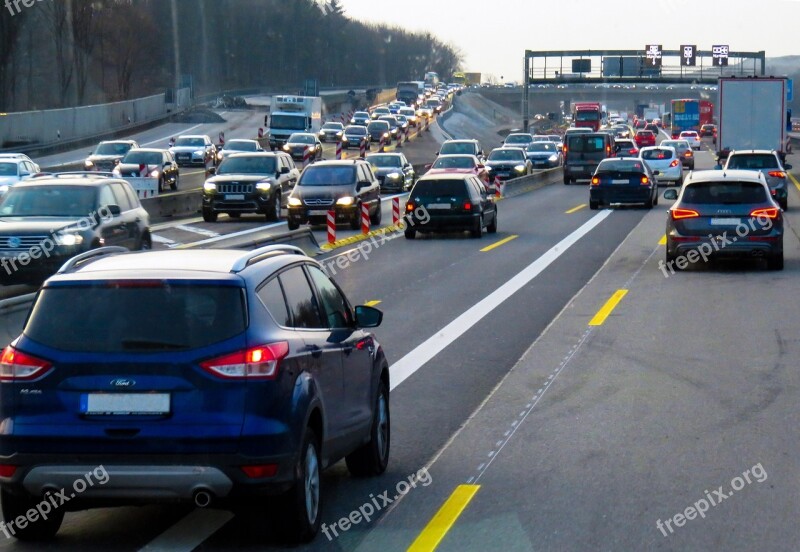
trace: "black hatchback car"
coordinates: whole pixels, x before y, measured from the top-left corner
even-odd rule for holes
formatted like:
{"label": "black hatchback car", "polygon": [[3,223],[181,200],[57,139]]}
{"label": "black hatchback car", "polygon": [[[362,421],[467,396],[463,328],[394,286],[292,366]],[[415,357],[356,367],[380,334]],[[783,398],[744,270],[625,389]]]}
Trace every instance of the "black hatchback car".
{"label": "black hatchback car", "polygon": [[784,224],[781,208],[772,197],[763,173],[744,170],[692,172],[684,182],[679,195],[677,189],[665,190],[664,199],[678,199],[669,211],[666,229],[666,265],[672,271],[681,270],[700,259],[731,257],[766,259],[769,270],[782,270],[784,266],[783,238]]}
{"label": "black hatchback car", "polygon": [[158,178],[158,192],[168,187],[173,191],[177,191],[179,184],[179,167],[171,153],[167,150],[155,149],[135,148],[130,150],[112,171],[114,175],[124,178]]}
{"label": "black hatchback car", "polygon": [[629,158],[607,159],[600,162],[590,181],[590,209],[596,210],[603,205],[623,205],[636,204],[651,208],[658,204],[658,184],[651,169],[641,159]]}
{"label": "black hatchback car", "polygon": [[305,168],[298,182],[288,199],[288,226],[290,230],[297,229],[302,223],[321,224],[326,223],[328,211],[335,211],[336,223],[349,223],[352,229],[361,228],[361,214],[363,204],[369,208],[370,224],[379,225],[382,217],[380,193],[380,183],[373,172],[369,163],[360,159],[355,160],[334,160],[317,163]]}
{"label": "black hatchback car", "polygon": [[414,239],[417,232],[427,233],[437,231],[469,231],[474,238],[482,237],[484,227],[488,233],[496,233],[498,220],[497,205],[487,193],[485,187],[477,176],[467,175],[433,175],[428,177],[424,176],[414,185],[406,205],[407,219],[411,219],[405,230],[405,238]]}
{"label": "black hatchback car", "polygon": [[80,253],[103,246],[121,246],[131,250],[149,249],[153,246],[149,226],[149,215],[141,205],[136,193],[126,181],[89,173],[82,175],[60,175],[41,177],[16,184],[0,197],[0,282],[4,285],[23,283],[40,283],[55,272],[70,258]]}

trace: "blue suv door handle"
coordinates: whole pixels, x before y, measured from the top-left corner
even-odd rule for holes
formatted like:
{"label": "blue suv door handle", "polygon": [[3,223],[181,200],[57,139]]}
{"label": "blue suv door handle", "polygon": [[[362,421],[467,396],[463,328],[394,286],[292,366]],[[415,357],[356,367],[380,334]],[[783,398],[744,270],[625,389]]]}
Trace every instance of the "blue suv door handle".
{"label": "blue suv door handle", "polygon": [[319,347],[315,345],[307,345],[306,348],[307,351],[311,352],[311,356],[315,358],[319,358],[322,354],[322,349]]}

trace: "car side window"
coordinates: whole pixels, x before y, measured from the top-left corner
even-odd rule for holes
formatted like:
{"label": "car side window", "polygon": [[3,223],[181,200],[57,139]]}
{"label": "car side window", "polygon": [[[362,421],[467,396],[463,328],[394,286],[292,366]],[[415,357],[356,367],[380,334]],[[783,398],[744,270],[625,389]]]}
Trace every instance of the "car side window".
{"label": "car side window", "polygon": [[292,321],[292,326],[298,328],[324,328],[318,304],[309,282],[301,266],[290,269],[280,274],[279,278],[285,294]]}
{"label": "car side window", "polygon": [[326,275],[319,268],[309,265],[308,270],[317,289],[325,316],[327,321],[327,327],[332,328],[346,328],[352,326],[352,316],[347,302],[342,294]]}
{"label": "car side window", "polygon": [[115,203],[120,207],[121,211],[130,211],[133,207],[130,202],[130,200],[121,183],[112,183],[111,188],[115,199]]}
{"label": "car side window", "polygon": [[279,278],[273,278],[264,285],[257,291],[257,295],[264,306],[279,326],[290,327],[292,324],[284,293]]}
{"label": "car side window", "polygon": [[291,170],[295,169],[296,167],[293,160],[288,156],[284,156],[284,161],[285,163],[289,168]]}
{"label": "car side window", "polygon": [[130,202],[133,208],[137,208],[141,206],[136,191],[127,183],[121,183],[120,185],[122,186],[128,196]]}
{"label": "car side window", "polygon": [[370,176],[368,175],[364,165],[360,164],[358,167],[358,181],[364,181],[371,182],[372,180]]}
{"label": "car side window", "polygon": [[[101,207],[105,207],[109,205],[116,205],[116,199],[109,185],[105,185],[101,187],[98,200]],[[122,208],[122,206],[119,207]]]}

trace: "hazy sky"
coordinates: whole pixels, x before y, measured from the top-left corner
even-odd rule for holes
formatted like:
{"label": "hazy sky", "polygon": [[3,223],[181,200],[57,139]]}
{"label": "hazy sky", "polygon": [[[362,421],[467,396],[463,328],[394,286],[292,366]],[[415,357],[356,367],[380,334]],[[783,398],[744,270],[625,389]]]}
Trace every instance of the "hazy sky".
{"label": "hazy sky", "polygon": [[596,0],[482,0],[340,0],[347,15],[355,19],[395,24],[409,30],[427,30],[458,47],[464,55],[466,70],[494,74],[498,80],[502,75],[508,81],[521,81],[524,50],[610,49],[644,49],[646,44],[662,44],[664,48],[677,50],[681,44],[697,44],[700,49],[709,50],[713,44],[729,44],[732,51],[766,51],[767,57],[800,54],[800,0],[761,0],[757,2],[738,0],[651,0],[628,2],[600,2]]}

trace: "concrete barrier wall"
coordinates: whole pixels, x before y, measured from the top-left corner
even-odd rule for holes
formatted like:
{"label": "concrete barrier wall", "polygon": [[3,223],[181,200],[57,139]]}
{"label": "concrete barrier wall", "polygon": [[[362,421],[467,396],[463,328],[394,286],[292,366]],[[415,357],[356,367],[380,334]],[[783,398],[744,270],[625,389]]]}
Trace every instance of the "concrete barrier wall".
{"label": "concrete barrier wall", "polygon": [[165,116],[167,112],[164,93],[134,100],[90,106],[63,109],[10,113],[0,118],[0,149],[9,143],[24,144],[37,144],[44,145],[89,137],[128,127],[133,127]]}

